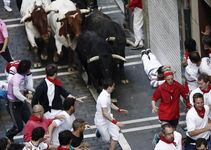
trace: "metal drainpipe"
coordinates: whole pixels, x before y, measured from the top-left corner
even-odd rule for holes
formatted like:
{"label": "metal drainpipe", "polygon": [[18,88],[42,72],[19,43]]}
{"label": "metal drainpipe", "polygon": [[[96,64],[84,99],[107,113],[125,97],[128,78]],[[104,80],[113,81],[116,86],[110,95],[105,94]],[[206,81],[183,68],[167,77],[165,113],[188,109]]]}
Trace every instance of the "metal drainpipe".
{"label": "metal drainpipe", "polygon": [[190,12],[191,12],[190,5],[190,0],[184,0],[184,17],[185,31],[185,39],[190,39],[191,37],[191,27]]}

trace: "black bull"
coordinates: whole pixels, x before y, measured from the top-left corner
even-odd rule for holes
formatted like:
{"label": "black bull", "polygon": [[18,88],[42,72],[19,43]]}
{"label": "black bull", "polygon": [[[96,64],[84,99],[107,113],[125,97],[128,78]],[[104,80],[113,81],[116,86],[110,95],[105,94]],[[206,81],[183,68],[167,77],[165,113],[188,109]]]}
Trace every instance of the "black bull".
{"label": "black bull", "polygon": [[[117,72],[117,66],[119,66],[119,76],[123,83],[129,83],[125,78],[124,67],[124,63],[126,39],[125,34],[121,26],[113,21],[107,16],[99,11],[95,11],[85,19],[83,26],[84,33],[79,37],[77,46],[76,50],[82,63],[88,74],[88,84],[93,84],[95,88],[99,90],[100,86],[102,85],[102,81],[106,79],[114,79],[114,73]],[[90,58],[92,58],[90,63]]]}

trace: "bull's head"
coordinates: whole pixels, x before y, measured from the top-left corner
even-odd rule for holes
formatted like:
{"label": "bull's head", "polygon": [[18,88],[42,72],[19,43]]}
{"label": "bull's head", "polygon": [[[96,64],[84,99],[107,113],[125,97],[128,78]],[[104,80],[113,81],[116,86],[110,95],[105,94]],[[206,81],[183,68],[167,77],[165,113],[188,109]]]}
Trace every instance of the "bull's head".
{"label": "bull's head", "polygon": [[57,22],[61,22],[62,27],[61,27],[59,31],[59,35],[62,36],[62,35],[66,37],[67,35],[68,34],[69,34],[71,38],[79,37],[79,36],[81,33],[81,24],[82,20],[81,18],[81,14],[80,10],[76,9],[78,10],[72,11],[67,12],[64,16],[62,16],[59,18],[58,18]]}
{"label": "bull's head", "polygon": [[32,22],[33,24],[36,28],[42,37],[44,41],[48,41],[49,37],[48,31],[48,27],[47,14],[43,8],[44,7],[38,6],[37,7],[36,6],[31,14]]}
{"label": "bull's head", "polygon": [[29,11],[21,20],[21,22],[33,21],[32,22],[34,26],[37,30],[45,42],[47,42],[49,38],[48,30],[48,26],[47,15],[49,12],[50,11],[45,11],[44,6],[44,4],[40,4],[38,5],[35,3],[32,11],[31,12]]}

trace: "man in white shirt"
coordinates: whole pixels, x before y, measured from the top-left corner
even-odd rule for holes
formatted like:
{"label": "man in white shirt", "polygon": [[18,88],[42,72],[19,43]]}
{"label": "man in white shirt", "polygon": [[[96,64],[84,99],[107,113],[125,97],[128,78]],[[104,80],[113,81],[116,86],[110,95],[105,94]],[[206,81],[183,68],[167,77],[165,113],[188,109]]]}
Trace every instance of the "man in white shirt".
{"label": "man in white shirt", "polygon": [[128,113],[128,111],[124,109],[121,109],[116,106],[111,102],[111,98],[110,95],[113,91],[115,87],[115,83],[109,80],[105,80],[103,84],[103,89],[99,96],[98,97],[96,107],[96,111],[94,121],[97,129],[101,135],[103,140],[107,142],[111,141],[110,142],[110,149],[108,150],[114,150],[116,146],[119,139],[120,129],[119,127],[122,127],[123,125],[122,123],[113,118],[113,116],[111,113],[111,108],[119,112],[124,113]]}
{"label": "man in white shirt", "polygon": [[59,120],[59,119],[54,120],[51,125],[50,125],[48,129],[49,133],[49,138],[50,136],[49,142],[50,140],[51,144],[59,146],[60,145],[59,142],[58,136],[61,131],[67,130],[71,131],[73,122],[75,119],[75,114],[74,116],[75,108],[75,99],[73,98],[67,98],[63,103],[63,105],[64,111],[60,111],[59,115],[63,115],[64,117],[64,118]]}
{"label": "man in white shirt", "polygon": [[201,58],[198,52],[196,51],[192,52],[189,55],[189,59],[186,61],[188,62],[186,67],[185,68],[185,78],[188,84],[189,91],[191,91],[197,88],[198,87],[197,80],[197,79],[199,75],[199,67],[201,63]]}
{"label": "man in white shirt", "polygon": [[177,146],[175,142],[174,141],[174,134],[175,136],[174,132],[175,132],[173,128],[170,124],[167,123],[167,124],[162,125],[162,133],[161,133],[159,142],[157,143],[154,149],[155,150],[179,150],[179,147],[182,147],[178,145],[179,146],[177,149]]}
{"label": "man in white shirt", "polygon": [[198,81],[198,88],[197,88],[190,93],[189,100],[191,105],[193,105],[193,96],[195,93],[199,93],[203,94],[204,98],[204,104],[210,106],[211,104],[211,88],[209,78],[209,76],[205,74],[200,74],[202,75],[199,75],[198,79],[197,83]]}
{"label": "man in white shirt", "polygon": [[196,143],[195,143],[198,138],[203,138],[207,140],[209,148],[211,148],[210,134],[211,128],[211,123],[208,123],[209,117],[209,107],[206,105],[204,105],[204,101],[203,94],[199,93],[195,93],[193,96],[193,101],[194,105],[188,112],[186,116],[187,131],[186,135],[187,135],[185,146],[185,150],[195,150],[196,146]]}

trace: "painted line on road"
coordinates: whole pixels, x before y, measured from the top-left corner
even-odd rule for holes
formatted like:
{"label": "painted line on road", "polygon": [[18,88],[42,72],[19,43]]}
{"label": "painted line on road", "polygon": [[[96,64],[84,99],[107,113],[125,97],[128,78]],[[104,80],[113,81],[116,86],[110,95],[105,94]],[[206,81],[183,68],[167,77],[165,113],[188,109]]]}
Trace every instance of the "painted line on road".
{"label": "painted line on road", "polygon": [[[8,29],[16,27],[21,27],[25,25],[23,24],[17,23],[19,24],[13,24],[7,25],[7,27]],[[102,13],[109,15],[108,14],[122,13],[122,11],[120,10],[114,10],[112,11],[106,11]],[[101,10],[112,8],[118,8],[118,6],[116,5],[111,5],[107,6],[99,7],[103,9]],[[18,21],[22,18],[13,18],[9,19],[5,19],[2,21],[7,22]]]}
{"label": "painted line on road", "polygon": [[[126,125],[129,124],[144,122],[149,121],[157,120],[159,118],[156,116],[152,116],[154,117],[148,117],[140,119],[126,120],[128,121],[121,121],[122,123]],[[135,131],[135,129],[143,130],[145,129],[149,129],[149,127],[147,126],[143,126],[141,127],[131,128],[127,129],[123,129],[122,132],[125,133]],[[23,138],[23,135],[17,135],[19,136],[15,136],[14,139],[17,139],[15,140]],[[91,125],[90,128],[86,129],[87,130],[92,129],[96,129],[96,126],[95,125]],[[157,125],[150,125],[150,127],[160,127],[160,124],[155,124]],[[185,116],[185,115],[184,111],[183,113],[180,113],[180,116]],[[91,137],[89,136],[93,134],[89,134],[88,133],[87,138]],[[181,121],[180,120],[180,124],[182,122],[182,123],[186,121]],[[93,135],[95,135],[94,133]]]}
{"label": "painted line on road", "polygon": [[[74,72],[61,72],[56,75],[58,76],[63,76],[75,74]],[[39,79],[45,78],[47,76],[45,75],[36,75],[38,76],[33,76],[33,78],[34,80]],[[2,80],[0,81],[7,82],[7,80],[6,80]]]}
{"label": "painted line on road", "polygon": [[12,18],[10,19],[3,19],[3,22],[7,23],[6,22],[19,21],[22,19],[20,18]]}
{"label": "painted line on road", "polygon": [[[142,64],[142,62],[141,61],[137,61],[135,62],[125,63],[124,66],[128,66]],[[58,76],[64,76],[74,74],[76,73],[70,72],[61,72],[56,75]],[[32,79],[40,79],[45,78],[46,75],[37,75],[32,77],[34,78]],[[2,80],[0,81],[7,82],[7,80],[6,80]]]}
{"label": "painted line on road", "polygon": [[[138,131],[142,131],[151,129],[160,128],[160,124],[153,124],[155,125],[150,125],[139,127],[132,128],[126,129],[121,130],[122,133],[129,133]],[[85,133],[84,138],[93,138],[97,136],[94,134],[86,134]],[[14,140],[18,140],[23,138],[23,135],[17,135],[19,136],[16,136],[15,135]],[[183,125],[187,122],[185,121],[180,121],[179,124],[181,125]],[[122,138],[121,136],[123,135],[123,134],[119,136]],[[124,145],[126,146],[128,145]],[[125,147],[127,148],[129,147]],[[124,148],[123,150],[125,150]],[[130,149],[126,149],[128,150]]]}
{"label": "painted line on road", "polygon": [[131,55],[124,57],[127,59],[128,59],[141,58],[141,54],[136,54],[138,55]]}
{"label": "painted line on road", "polygon": [[[32,73],[45,71],[45,68],[39,68],[35,69],[31,69],[31,71]],[[68,65],[64,65],[62,66],[58,66],[58,69],[64,69],[68,68]],[[0,73],[0,77],[6,76],[5,73]]]}
{"label": "painted line on road", "polygon": [[10,24],[12,25],[7,25],[8,30],[9,28],[20,27],[24,26],[24,24]]}
{"label": "painted line on road", "polygon": [[[147,130],[152,129],[159,128],[162,126],[160,124],[156,124],[154,125],[150,125],[139,127],[137,127],[126,129],[121,130],[122,133],[129,133],[134,132]],[[97,136],[94,134],[88,134],[83,136],[86,138],[93,138]],[[183,125],[187,122],[185,121],[180,121],[179,124],[181,125]]]}
{"label": "painted line on road", "polygon": [[109,14],[120,13],[121,12],[122,14],[122,11],[120,10],[114,10],[114,11],[102,12],[107,15]]}
{"label": "painted line on road", "polygon": [[[130,55],[125,57],[127,60],[141,57],[141,55],[139,54],[135,55]],[[45,71],[45,68],[38,68],[36,69],[31,69],[32,74],[33,73],[38,72]],[[58,69],[64,69],[68,68],[68,65],[64,65],[62,66],[58,66]],[[0,73],[0,77],[6,76],[5,73]]]}
{"label": "painted line on road", "polygon": [[107,6],[103,6],[98,8],[98,10],[106,9],[113,8],[118,8],[118,6],[116,5],[109,5]]}

